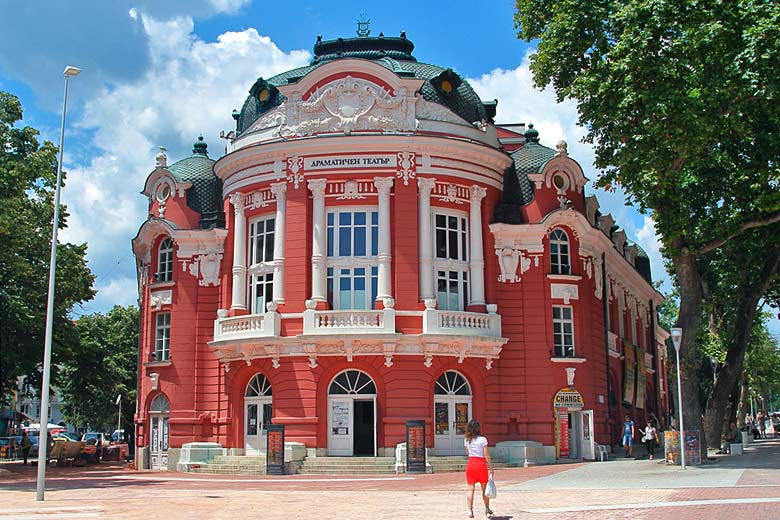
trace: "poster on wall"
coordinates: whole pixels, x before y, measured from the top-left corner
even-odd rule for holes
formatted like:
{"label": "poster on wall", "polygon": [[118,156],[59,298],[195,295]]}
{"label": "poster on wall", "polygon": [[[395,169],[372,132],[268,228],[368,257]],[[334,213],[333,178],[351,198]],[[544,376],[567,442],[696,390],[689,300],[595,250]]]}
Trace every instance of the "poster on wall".
{"label": "poster on wall", "polygon": [[284,475],[284,425],[273,425],[268,425],[267,432],[266,473],[269,475]]}
{"label": "poster on wall", "polygon": [[349,406],[348,402],[342,401],[333,401],[331,404],[331,435],[349,435]]}
{"label": "poster on wall", "polygon": [[624,341],[624,383],[623,402],[629,405],[633,404],[635,392],[635,381],[636,369],[635,350],[633,345],[629,341]]}
{"label": "poster on wall", "polygon": [[569,422],[569,415],[567,409],[558,409],[557,417],[559,437],[559,458],[568,458],[570,455]]}
{"label": "poster on wall", "polygon": [[435,431],[436,435],[445,435],[449,434],[449,418],[448,403],[444,402],[435,402]]}
{"label": "poster on wall", "polygon": [[636,390],[636,408],[645,409],[646,385],[646,365],[645,350],[642,348],[637,348],[637,361]]}
{"label": "poster on wall", "polygon": [[457,435],[461,435],[465,434],[469,418],[468,417],[468,403],[455,403],[455,432]]}
{"label": "poster on wall", "polygon": [[[701,441],[699,431],[685,431],[685,451],[686,465],[697,465],[701,464]],[[673,464],[677,465],[681,464],[680,441],[679,431],[664,431],[664,439],[665,459],[668,464]]]}
{"label": "poster on wall", "polygon": [[406,461],[407,473],[426,473],[426,467],[425,426],[425,421],[421,420],[408,420],[406,423],[406,441],[407,445],[406,456]]}

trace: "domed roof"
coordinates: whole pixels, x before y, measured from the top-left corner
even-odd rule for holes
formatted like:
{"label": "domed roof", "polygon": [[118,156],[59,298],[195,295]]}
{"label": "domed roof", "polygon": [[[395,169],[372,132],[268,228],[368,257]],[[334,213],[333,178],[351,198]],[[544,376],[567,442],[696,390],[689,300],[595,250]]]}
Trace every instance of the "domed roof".
{"label": "domed roof", "polygon": [[[400,76],[426,80],[421,89],[422,96],[425,100],[443,105],[469,123],[477,122],[489,119],[483,103],[470,84],[451,70],[435,65],[418,62],[412,54],[415,45],[402,32],[400,37],[372,37],[342,38],[324,41],[319,38],[314,47],[314,57],[309,65],[285,72],[266,80],[259,78],[251,90],[240,112],[233,114],[237,121],[237,134],[243,133],[262,114],[280,105],[286,99],[277,91],[268,95],[258,84],[276,87],[296,82],[323,64],[340,59],[364,59],[373,61]],[[436,87],[437,81],[441,81],[441,77],[452,78],[447,87],[454,89],[444,94],[441,89]],[[257,95],[259,91],[267,98],[263,101],[259,101]]]}
{"label": "domed roof", "polygon": [[556,156],[557,151],[539,144],[539,133],[530,123],[528,129],[524,134],[526,142],[518,149],[511,154],[514,165],[514,172],[517,182],[513,184],[513,193],[505,193],[504,198],[522,206],[532,201],[534,197],[534,187],[527,175],[540,172],[546,163]]}
{"label": "domed roof", "polygon": [[170,165],[166,168],[178,181],[191,183],[192,187],[187,192],[187,205],[201,215],[200,228],[205,229],[213,227],[224,227],[224,213],[222,205],[222,186],[221,181],[213,171],[213,166],[216,161],[208,157],[207,144],[201,134],[194,144],[192,156],[188,157]]}

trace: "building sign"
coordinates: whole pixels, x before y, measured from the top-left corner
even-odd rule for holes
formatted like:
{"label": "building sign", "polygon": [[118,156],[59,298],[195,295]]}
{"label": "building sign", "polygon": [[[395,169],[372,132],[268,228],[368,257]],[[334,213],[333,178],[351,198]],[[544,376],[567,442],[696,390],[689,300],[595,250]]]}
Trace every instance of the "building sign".
{"label": "building sign", "polygon": [[272,425],[267,426],[266,474],[270,475],[284,475],[284,425]]}
{"label": "building sign", "polygon": [[580,393],[572,387],[560,389],[556,394],[553,403],[555,409],[571,409],[578,410],[584,408],[584,401]]}
{"label": "building sign", "polygon": [[[664,438],[665,458],[668,464],[681,464],[680,439],[679,431],[672,430],[663,432]],[[701,464],[701,440],[699,435],[699,431],[685,431],[685,450],[686,464],[697,465]]]}
{"label": "building sign", "polygon": [[406,442],[407,446],[406,455],[406,465],[407,473],[426,473],[425,421],[421,420],[408,420],[406,423]]}
{"label": "building sign", "polygon": [[636,392],[636,400],[635,404],[636,408],[645,409],[646,387],[646,365],[645,350],[642,348],[637,348],[637,353]]}
{"label": "building sign", "polygon": [[310,171],[340,169],[371,168],[396,168],[397,164],[396,156],[393,154],[382,154],[380,155],[321,156],[317,157],[308,157],[304,158],[304,171]]}
{"label": "building sign", "polygon": [[635,391],[635,369],[636,365],[635,358],[635,350],[633,345],[629,341],[624,341],[624,383],[623,402],[629,405],[633,404]]}

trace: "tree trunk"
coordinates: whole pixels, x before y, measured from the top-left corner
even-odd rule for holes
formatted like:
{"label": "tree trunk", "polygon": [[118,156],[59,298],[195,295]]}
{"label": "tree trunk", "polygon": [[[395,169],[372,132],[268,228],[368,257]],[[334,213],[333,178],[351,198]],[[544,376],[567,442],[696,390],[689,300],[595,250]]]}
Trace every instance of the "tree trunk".
{"label": "tree trunk", "polygon": [[748,401],[748,388],[747,375],[743,373],[740,380],[740,393],[739,404],[737,412],[737,424],[742,429],[745,425],[745,417],[749,408]]}
{"label": "tree trunk", "polygon": [[680,376],[682,380],[682,393],[680,397],[683,407],[684,431],[700,431],[701,438],[702,461],[707,459],[707,446],[703,429],[701,407],[699,400],[699,387],[697,374],[696,347],[696,339],[702,316],[702,297],[700,276],[694,259],[679,239],[674,241],[673,248],[678,252],[672,258],[678,279],[680,291],[680,310],[677,324],[683,331],[680,349]]}
{"label": "tree trunk", "polygon": [[749,344],[753,326],[758,314],[758,304],[760,299],[767,291],[777,272],[780,259],[780,247],[775,246],[767,249],[761,273],[757,280],[753,283],[748,283],[742,288],[734,322],[734,335],[727,353],[726,360],[718,374],[717,379],[710,393],[705,413],[704,426],[710,448],[718,448],[722,432],[723,423],[729,398],[743,370],[744,357]]}

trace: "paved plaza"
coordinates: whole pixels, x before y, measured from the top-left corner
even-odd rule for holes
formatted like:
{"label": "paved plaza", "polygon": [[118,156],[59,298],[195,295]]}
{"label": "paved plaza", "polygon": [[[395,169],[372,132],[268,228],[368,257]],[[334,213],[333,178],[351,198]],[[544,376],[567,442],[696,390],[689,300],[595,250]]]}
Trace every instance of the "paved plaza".
{"label": "paved plaza", "polygon": [[[69,519],[94,518],[139,519],[154,517],[166,520],[201,518],[236,520],[246,518],[269,519],[395,519],[466,518],[464,475],[457,473],[388,477],[333,477],[293,475],[281,477],[226,477],[130,471],[120,464],[104,464],[82,468],[49,468],[45,502],[35,502],[36,467],[13,463],[0,464],[0,519]],[[492,506],[498,520],[571,518],[586,519],[726,519],[743,518],[780,519],[780,439],[757,440],[741,456],[718,456],[708,464],[683,470],[657,461],[617,458],[609,461],[497,470],[498,495]]]}

